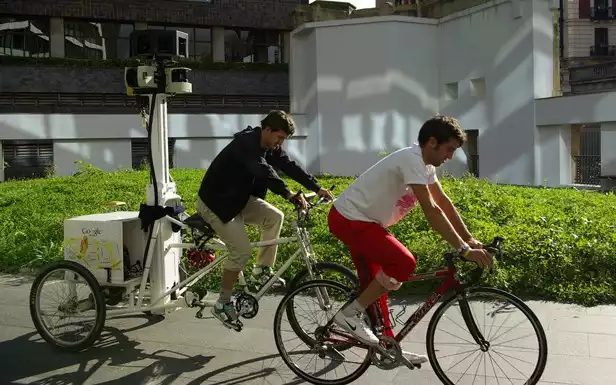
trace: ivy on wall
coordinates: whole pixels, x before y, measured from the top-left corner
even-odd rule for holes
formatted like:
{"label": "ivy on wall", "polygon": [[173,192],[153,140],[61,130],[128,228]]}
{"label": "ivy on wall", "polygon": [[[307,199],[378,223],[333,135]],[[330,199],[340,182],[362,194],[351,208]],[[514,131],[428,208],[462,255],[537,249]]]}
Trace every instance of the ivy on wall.
{"label": "ivy on wall", "polygon": [[[84,67],[114,68],[138,65],[137,60],[125,59],[110,59],[106,60],[96,59],[51,58],[16,57],[14,56],[0,56],[0,65],[17,65],[40,66]],[[208,62],[189,60],[181,60],[174,65],[194,69],[220,71],[243,71],[288,72],[288,64],[284,63],[277,63],[273,64],[267,63],[222,62]]]}

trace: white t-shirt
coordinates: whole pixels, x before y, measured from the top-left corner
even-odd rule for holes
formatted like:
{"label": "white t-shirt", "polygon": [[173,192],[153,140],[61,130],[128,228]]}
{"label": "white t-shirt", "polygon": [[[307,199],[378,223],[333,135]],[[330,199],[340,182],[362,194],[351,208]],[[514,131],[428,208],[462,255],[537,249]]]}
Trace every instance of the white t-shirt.
{"label": "white t-shirt", "polygon": [[376,222],[387,228],[396,223],[412,210],[419,203],[408,184],[431,184],[437,182],[436,167],[424,163],[419,145],[415,145],[398,150],[385,157],[371,167],[358,177],[333,203],[340,214],[351,220],[370,222]]}

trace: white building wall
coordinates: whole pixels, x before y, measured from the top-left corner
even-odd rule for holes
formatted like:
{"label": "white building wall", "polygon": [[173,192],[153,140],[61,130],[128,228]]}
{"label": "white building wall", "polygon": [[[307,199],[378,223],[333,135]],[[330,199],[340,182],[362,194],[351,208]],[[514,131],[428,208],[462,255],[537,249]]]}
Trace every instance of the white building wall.
{"label": "white building wall", "polygon": [[[147,138],[147,132],[142,126],[142,121],[140,115],[83,115],[61,114],[0,114],[0,140],[30,140],[53,139],[55,171],[56,175],[70,175],[78,171],[74,161],[80,160],[105,170],[131,167],[131,138]],[[218,153],[230,140],[235,133],[247,127],[259,125],[263,115],[241,114],[169,114],[169,137],[175,139],[175,168],[206,168]],[[286,142],[285,146],[291,156],[299,163],[306,167],[306,139],[304,118],[300,115],[296,119],[298,129],[294,138]]]}
{"label": "white building wall", "polygon": [[[536,136],[534,120],[534,98],[552,95],[552,61],[553,57],[552,34],[552,15],[547,1],[498,1],[493,3],[479,6],[441,20],[439,26],[439,42],[440,114],[457,116],[464,129],[479,129],[478,147],[480,175],[495,180],[518,184],[535,184],[535,150]],[[451,167],[456,166],[457,161],[466,164],[465,154],[459,151]],[[457,97],[450,101],[446,91],[457,85]]]}
{"label": "white building wall", "polygon": [[[439,20],[392,16],[309,23],[292,33],[298,51],[309,44],[316,47],[316,90],[298,86],[307,72],[314,73],[314,65],[303,60],[291,60],[291,92],[295,101],[309,98],[317,101],[317,111],[306,109],[300,104],[292,104],[293,112],[305,114],[308,122],[315,122],[309,129],[309,136],[320,135],[319,171],[339,175],[358,175],[378,160],[380,151],[389,151],[415,143],[421,123],[437,113],[459,117],[464,129],[478,129],[479,175],[498,181],[519,184],[541,183],[539,136],[534,119],[534,99],[551,96],[553,88],[553,36],[551,2],[544,0],[497,0]],[[467,161],[463,152],[459,150],[455,159],[442,169],[458,174],[467,169]]]}
{"label": "white building wall", "polygon": [[130,140],[122,139],[83,139],[61,140],[56,139],[53,143],[53,147],[55,170],[55,175],[60,176],[65,176],[74,174],[78,169],[75,161],[81,161],[94,166],[103,170],[108,171],[120,168],[131,169],[132,165],[131,158],[131,144]]}
{"label": "white building wall", "polygon": [[[291,61],[291,80],[292,112],[303,114],[309,123],[308,132],[309,153],[316,150],[319,155],[318,164],[311,158],[311,170],[339,175],[357,175],[378,160],[380,152],[393,150],[410,144],[416,135],[417,123],[435,114],[438,106],[437,93],[437,32],[435,20],[421,20],[404,17],[373,17],[338,21],[311,23],[293,33],[293,45]],[[413,51],[421,54],[408,55]],[[420,35],[423,39],[412,39]]]}

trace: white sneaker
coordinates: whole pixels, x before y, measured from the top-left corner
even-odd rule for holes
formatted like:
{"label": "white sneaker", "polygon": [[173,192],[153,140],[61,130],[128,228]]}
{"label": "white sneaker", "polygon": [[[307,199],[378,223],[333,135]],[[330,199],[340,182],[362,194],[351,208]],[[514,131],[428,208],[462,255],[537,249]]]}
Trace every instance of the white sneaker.
{"label": "white sneaker", "polygon": [[375,345],[379,343],[379,340],[374,334],[368,326],[364,322],[361,312],[357,312],[355,316],[346,316],[341,310],[334,316],[334,322],[339,326],[352,334],[357,338],[366,344]]}
{"label": "white sneaker", "polygon": [[414,364],[420,364],[424,363],[428,361],[428,357],[424,355],[420,355],[402,350],[402,353],[404,357]]}

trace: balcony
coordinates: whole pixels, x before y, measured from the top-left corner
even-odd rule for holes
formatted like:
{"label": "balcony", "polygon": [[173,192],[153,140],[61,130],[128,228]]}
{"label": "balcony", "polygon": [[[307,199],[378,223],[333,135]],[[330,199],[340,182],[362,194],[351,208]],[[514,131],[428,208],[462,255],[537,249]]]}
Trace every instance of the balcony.
{"label": "balcony", "polygon": [[591,57],[608,56],[616,56],[616,45],[600,44],[595,44],[590,46],[589,52],[589,56]]}
{"label": "balcony", "polygon": [[612,6],[607,6],[603,4],[595,5],[590,9],[590,19],[595,21],[610,20],[614,20],[615,17]]}
{"label": "balcony", "polygon": [[570,70],[570,75],[569,79],[570,83],[577,83],[610,80],[616,80],[616,60],[615,62],[572,68]]}

